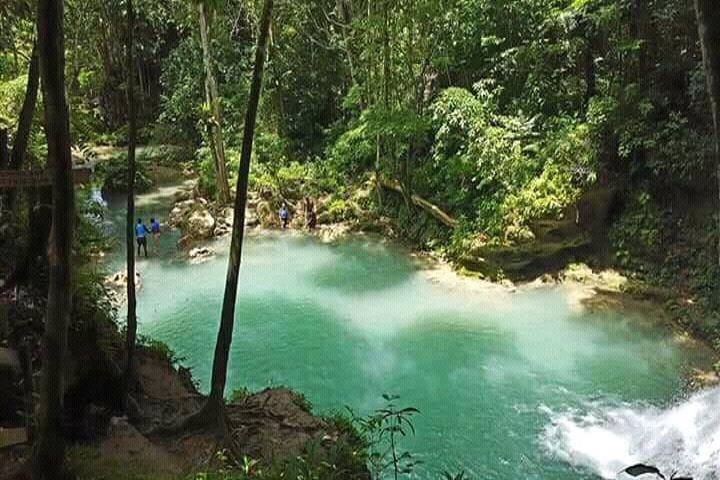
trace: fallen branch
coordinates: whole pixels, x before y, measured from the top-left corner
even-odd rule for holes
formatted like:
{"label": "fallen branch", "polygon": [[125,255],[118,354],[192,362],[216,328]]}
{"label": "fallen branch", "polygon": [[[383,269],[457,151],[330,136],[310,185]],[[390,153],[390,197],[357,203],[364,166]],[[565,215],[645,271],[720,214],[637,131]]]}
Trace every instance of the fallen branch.
{"label": "fallen branch", "polygon": [[[437,206],[417,195],[413,194],[410,199],[413,204],[421,208],[431,215],[441,223],[450,228],[456,228],[458,221],[449,215]],[[405,195],[404,189],[399,182],[392,180],[382,180],[382,186],[386,189]]]}

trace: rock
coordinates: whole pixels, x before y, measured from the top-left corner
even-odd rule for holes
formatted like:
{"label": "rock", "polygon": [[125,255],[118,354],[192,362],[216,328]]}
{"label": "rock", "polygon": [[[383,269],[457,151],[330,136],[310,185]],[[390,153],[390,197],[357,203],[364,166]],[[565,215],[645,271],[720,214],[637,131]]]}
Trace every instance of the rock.
{"label": "rock", "polygon": [[171,211],[169,215],[168,221],[171,226],[176,227],[183,225],[189,215],[193,212],[196,207],[197,203],[195,199],[191,198],[177,202]]}
{"label": "rock", "polygon": [[253,211],[249,210],[246,212],[245,223],[246,227],[254,228],[260,225],[260,222],[257,216]]}
{"label": "rock", "polygon": [[[125,270],[123,271],[117,272],[109,277],[106,278],[106,285],[113,289],[117,290],[121,290],[126,288],[127,284],[127,271]],[[142,280],[140,274],[136,270],[135,275],[135,282],[136,290],[140,290],[142,286]]]}
{"label": "rock", "polygon": [[545,273],[528,284],[529,287],[534,288],[540,288],[557,284],[557,280],[551,274]]}
{"label": "rock", "polygon": [[515,285],[511,280],[507,279],[504,279],[500,281],[500,285],[510,291],[515,292],[517,289]]}
{"label": "rock", "polygon": [[227,235],[231,233],[232,229],[231,227],[223,223],[217,223],[213,231],[213,235],[216,237],[221,237]]}
{"label": "rock", "polygon": [[687,382],[689,387],[698,390],[714,387],[720,384],[720,377],[717,372],[701,370],[702,369],[693,368],[687,375]]}
{"label": "rock", "polygon": [[194,258],[212,255],[213,254],[215,253],[214,250],[208,247],[197,247],[189,251],[189,257]]}
{"label": "rock", "polygon": [[192,245],[193,241],[193,239],[188,235],[183,235],[178,239],[177,243],[177,247],[180,249],[184,249],[188,248]]}
{"label": "rock", "polygon": [[269,202],[264,200],[257,203],[256,214],[258,219],[261,226],[265,228],[273,228],[279,226],[279,222],[276,213]]}
{"label": "rock", "polygon": [[349,234],[352,230],[352,227],[349,223],[345,222],[343,223],[335,223],[333,224],[320,226],[316,231],[318,236],[325,243],[331,243],[343,238]]}
{"label": "rock", "polygon": [[216,222],[214,218],[207,209],[201,208],[203,209],[197,209],[192,212],[184,225],[184,233],[195,239],[203,239],[213,237]]}
{"label": "rock", "polygon": [[334,222],[331,214],[327,211],[323,211],[317,215],[317,221],[318,225],[328,225]]}
{"label": "rock", "polygon": [[192,190],[184,189],[182,189],[175,192],[174,197],[175,203],[190,200],[193,198],[193,194]]}
{"label": "rock", "polygon": [[627,283],[628,279],[613,269],[606,270],[596,273],[587,265],[583,263],[569,264],[559,275],[562,282],[572,282],[593,287],[597,289],[613,292],[621,292]]}
{"label": "rock", "polygon": [[212,248],[206,247],[197,247],[190,250],[189,254],[188,254],[191,260],[191,263],[201,263],[207,260],[215,254],[215,252]]}
{"label": "rock", "polygon": [[473,244],[460,259],[460,265],[471,271],[480,273],[490,278],[502,276],[515,280],[530,280],[544,273],[556,272],[562,269],[576,258],[586,256],[591,249],[590,237],[583,234],[560,241],[539,240],[528,243],[505,245],[479,244]]}

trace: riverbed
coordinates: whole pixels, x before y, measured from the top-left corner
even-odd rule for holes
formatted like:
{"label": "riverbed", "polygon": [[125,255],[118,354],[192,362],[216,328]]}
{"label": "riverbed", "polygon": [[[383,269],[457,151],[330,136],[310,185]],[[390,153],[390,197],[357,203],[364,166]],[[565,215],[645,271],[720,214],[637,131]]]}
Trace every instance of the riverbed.
{"label": "riverbed", "polygon": [[[637,461],[650,462],[710,480],[720,468],[720,390],[710,390],[686,399],[683,393],[683,373],[694,366],[707,366],[707,352],[681,340],[655,319],[626,313],[590,313],[582,310],[563,286],[511,291],[490,285],[465,289],[462,282],[445,282],[426,272],[427,265],[412,258],[406,249],[374,237],[359,236],[330,245],[292,231],[249,235],[243,257],[235,330],[228,375],[228,394],[234,389],[286,385],[303,393],[317,412],[328,414],[349,407],[363,415],[383,406],[382,393],[398,395],[397,405],[420,409],[415,421],[416,435],[403,439],[401,445],[423,462],[418,468],[418,478],[437,478],[440,471],[465,472],[473,479],[612,479],[621,468]],[[137,262],[143,285],[138,297],[139,332],[168,343],[190,368],[204,392],[208,387],[227,264],[227,239],[210,243],[217,254],[204,263],[192,264],[176,249],[177,232],[163,235],[159,251]],[[166,218],[171,190],[162,190],[138,199],[139,216]],[[110,229],[120,240],[124,234],[124,203],[110,201]],[[122,241],[108,259],[111,268],[121,268],[124,254]]]}

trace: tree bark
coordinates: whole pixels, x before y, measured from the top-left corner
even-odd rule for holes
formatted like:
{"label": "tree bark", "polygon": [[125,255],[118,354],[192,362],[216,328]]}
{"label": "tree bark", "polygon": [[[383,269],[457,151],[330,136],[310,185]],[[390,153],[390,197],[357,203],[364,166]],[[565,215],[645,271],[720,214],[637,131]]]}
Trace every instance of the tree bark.
{"label": "tree bark", "polygon": [[[407,196],[412,203],[424,210],[441,223],[450,228],[456,228],[458,221],[445,212],[437,206],[417,195],[413,194]],[[399,193],[404,197],[406,197],[406,193],[401,183],[396,181],[388,180],[384,180],[381,185],[387,189]]]}
{"label": "tree bark", "polygon": [[215,162],[216,176],[216,182],[218,193],[218,198],[221,203],[228,203],[230,200],[230,191],[227,177],[223,135],[222,128],[221,114],[217,84],[214,72],[209,36],[207,12],[203,3],[199,2],[198,7],[202,52],[203,50],[203,59],[206,76],[205,81],[206,101],[212,112],[211,125],[211,141],[213,144],[213,153]]}
{"label": "tree bark", "polygon": [[36,105],[40,78],[40,69],[37,45],[37,40],[33,45],[28,72],[28,77],[25,95],[20,114],[16,133],[13,144],[10,160],[10,167],[16,170],[20,170],[23,165],[29,141],[34,113]]}
{"label": "tree bark", "polygon": [[234,324],[236,302],[243,243],[249,174],[257,111],[261,92],[266,49],[272,14],[273,0],[265,0],[262,13],[249,100],[246,115],[244,133],[234,208],[234,217],[230,252],[220,324],[214,357],[210,395],[207,402],[210,410],[217,413],[222,411],[224,393],[226,382],[227,368]]}
{"label": "tree bark", "polygon": [[132,0],[127,0],[127,64],[126,68],[127,78],[128,124],[128,184],[126,222],[126,251],[127,273],[127,294],[128,300],[127,313],[126,350],[127,360],[124,373],[122,405],[124,410],[128,410],[128,400],[134,375],[134,359],[137,331],[135,273],[135,241],[134,228],[135,206],[136,145],[137,128],[136,115],[135,85],[134,38],[135,15]]}
{"label": "tree bark", "polygon": [[[11,169],[20,170],[23,166],[28,146],[37,99],[40,77],[40,70],[37,46],[37,41],[34,41],[28,71],[27,85],[23,102],[20,113],[16,132],[8,164]],[[14,211],[17,195],[16,191],[10,190],[8,194],[8,209]],[[33,231],[30,231],[30,235],[33,235]]]}
{"label": "tree bark", "polygon": [[48,162],[52,176],[53,218],[48,250],[49,264],[49,284],[45,331],[42,343],[42,375],[40,385],[40,400],[37,418],[37,439],[34,445],[32,461],[32,473],[35,480],[56,480],[62,478],[64,454],[63,415],[64,371],[67,343],[67,333],[72,303],[72,285],[71,262],[73,230],[75,215],[68,109],[65,97],[64,66],[63,0],[38,0],[37,15],[37,26],[40,68],[42,77],[46,134],[48,146]]}
{"label": "tree bark", "polygon": [[707,87],[710,100],[714,131],[714,157],[718,188],[718,265],[720,265],[720,7],[717,0],[695,0],[695,7],[698,24],[698,28],[704,63]]}
{"label": "tree bark", "polygon": [[7,167],[9,163],[8,138],[8,134],[7,129],[0,129],[0,169],[8,168]]}

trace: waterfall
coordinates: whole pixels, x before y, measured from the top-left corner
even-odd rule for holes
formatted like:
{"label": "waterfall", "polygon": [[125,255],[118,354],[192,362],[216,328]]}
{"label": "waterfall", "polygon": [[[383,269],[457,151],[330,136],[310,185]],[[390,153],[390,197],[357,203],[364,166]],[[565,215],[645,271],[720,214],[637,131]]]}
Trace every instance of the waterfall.
{"label": "waterfall", "polygon": [[665,408],[627,404],[613,405],[594,403],[587,404],[584,412],[574,411],[556,412],[548,411],[551,421],[543,433],[542,440],[550,454],[574,466],[589,470],[605,479],[623,478],[617,474],[630,465],[641,463],[657,466],[669,477],[674,471],[680,476],[691,476],[696,480],[720,480],[720,387],[696,393]]}

